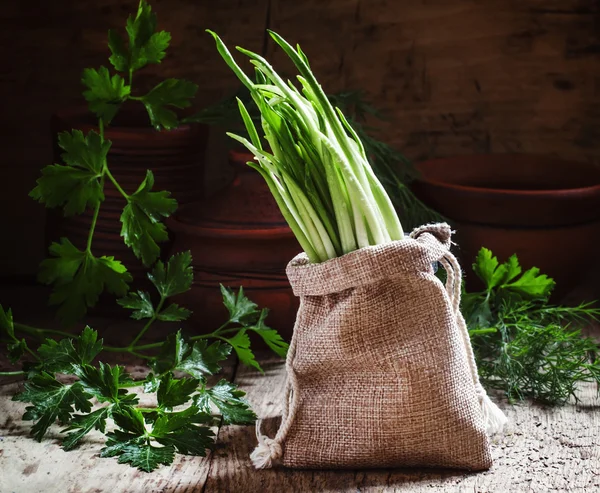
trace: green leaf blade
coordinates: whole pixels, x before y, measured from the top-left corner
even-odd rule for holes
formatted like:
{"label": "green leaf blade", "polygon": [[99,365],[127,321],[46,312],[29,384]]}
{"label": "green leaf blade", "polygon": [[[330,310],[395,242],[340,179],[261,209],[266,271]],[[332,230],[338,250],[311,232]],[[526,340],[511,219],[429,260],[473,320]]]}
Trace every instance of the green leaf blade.
{"label": "green leaf blade", "polygon": [[130,86],[125,84],[124,80],[120,75],[116,74],[111,77],[107,67],[101,67],[97,70],[92,68],[83,69],[82,82],[87,88],[83,94],[88,103],[90,111],[107,124],[113,119],[122,103],[130,95]]}
{"label": "green leaf blade", "polygon": [[169,197],[170,193],[165,191],[157,192],[151,192],[154,185],[154,176],[149,169],[145,178],[137,191],[128,197],[128,203],[124,209],[120,219],[122,224],[121,233],[125,243],[146,266],[153,265],[160,253],[159,242],[167,241],[168,237],[165,225],[161,221],[172,214],[178,208],[175,199]]}
{"label": "green leaf blade", "polygon": [[70,423],[70,426],[62,430],[63,434],[69,432],[63,440],[62,445],[65,450],[73,450],[87,434],[94,429],[104,433],[106,425],[106,420],[109,415],[109,408],[102,408],[85,415],[78,415],[74,416]]}
{"label": "green leaf blade", "polygon": [[142,101],[145,106],[153,126],[158,130],[162,128],[169,130],[178,126],[179,122],[176,113],[167,107],[168,106],[182,109],[190,106],[198,88],[196,84],[180,79],[168,79],[160,83],[144,96],[142,96]]}
{"label": "green leaf blade", "polygon": [[198,405],[199,409],[207,413],[211,413],[211,404],[217,408],[223,417],[225,424],[236,424],[240,425],[247,424],[253,424],[256,420],[256,415],[244,398],[245,393],[239,390],[235,384],[231,383],[222,378],[214,387],[207,389],[202,389],[200,393],[194,397],[194,401]]}
{"label": "green leaf blade", "polygon": [[165,298],[186,292],[190,289],[193,281],[193,276],[192,259],[190,251],[185,251],[172,256],[166,265],[160,260],[148,275],[148,277],[155,286],[160,295]]}

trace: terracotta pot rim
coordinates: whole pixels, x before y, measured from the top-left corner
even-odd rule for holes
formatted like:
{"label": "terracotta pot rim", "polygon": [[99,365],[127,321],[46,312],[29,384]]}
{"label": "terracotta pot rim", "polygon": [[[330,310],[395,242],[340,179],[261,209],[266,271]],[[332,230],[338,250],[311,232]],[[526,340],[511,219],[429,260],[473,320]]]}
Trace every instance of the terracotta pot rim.
{"label": "terracotta pot rim", "polygon": [[200,224],[193,224],[182,221],[176,216],[171,216],[166,221],[167,227],[176,233],[185,233],[193,236],[200,237],[223,239],[252,239],[261,240],[285,238],[289,238],[294,236],[287,226],[275,228],[254,229],[250,230],[234,229],[216,228],[204,226]]}
{"label": "terracotta pot rim", "polygon": [[[119,125],[106,127],[106,132],[109,133],[117,131],[122,134],[147,134],[156,136],[158,134],[184,134],[196,129],[207,128],[207,126],[199,123],[183,123],[170,130],[161,129],[157,131],[152,125],[148,117],[147,125],[131,126]],[[87,107],[83,106],[69,106],[57,110],[53,113],[52,118],[65,121],[71,118],[84,117],[91,114]],[[82,122],[79,127],[97,128],[97,124],[92,123]]]}
{"label": "terracotta pot rim", "polygon": [[[503,196],[508,196],[513,195],[523,197],[527,196],[542,197],[554,197],[558,195],[565,196],[580,196],[583,194],[588,194],[593,195],[600,192],[600,183],[593,185],[581,187],[558,188],[543,190],[528,190],[499,188],[481,187],[470,185],[464,185],[453,183],[446,181],[433,179],[420,176],[416,181],[444,188],[467,192],[478,193],[484,193],[488,195]],[[543,158],[557,162],[561,161],[566,163],[570,162],[590,167],[594,166],[587,163],[578,161],[573,161],[540,155],[511,153],[512,154],[468,154],[430,159],[417,164],[417,169],[427,163],[437,161],[453,161],[463,159],[472,159],[476,157],[485,158],[491,156],[515,156]]]}

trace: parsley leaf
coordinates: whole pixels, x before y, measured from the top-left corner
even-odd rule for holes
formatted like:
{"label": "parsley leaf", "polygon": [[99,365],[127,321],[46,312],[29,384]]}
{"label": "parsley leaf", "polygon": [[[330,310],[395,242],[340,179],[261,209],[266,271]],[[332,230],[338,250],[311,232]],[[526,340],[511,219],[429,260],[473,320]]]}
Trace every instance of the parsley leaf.
{"label": "parsley leaf", "polygon": [[113,29],[109,29],[108,34],[108,46],[111,52],[109,59],[110,62],[117,71],[122,72],[129,72],[129,52],[125,45],[123,38]]}
{"label": "parsley leaf", "polygon": [[268,314],[268,309],[261,310],[259,319],[254,326],[246,327],[259,335],[272,351],[274,351],[279,357],[285,358],[289,346],[276,330],[270,328],[265,324],[265,320]]}
{"label": "parsley leaf", "polygon": [[154,307],[148,292],[142,291],[135,292],[131,292],[126,296],[117,300],[117,303],[123,307],[134,310],[130,317],[139,320],[146,318],[151,318],[154,314]]}
{"label": "parsley leaf", "polygon": [[120,75],[116,74],[111,77],[107,67],[100,67],[100,69],[88,68],[83,70],[82,83],[88,88],[83,94],[89,105],[89,109],[99,118],[103,120],[105,124],[109,124],[116,114],[121,104],[130,95],[130,86],[125,84],[124,80]]}
{"label": "parsley leaf", "polygon": [[4,332],[12,342],[9,342],[7,346],[9,361],[13,364],[17,363],[21,358],[27,349],[27,344],[25,339],[17,339],[15,335],[13,317],[12,312],[10,308],[5,311],[0,304],[0,330]]}
{"label": "parsley leaf", "polygon": [[112,414],[113,419],[116,425],[127,432],[129,432],[137,436],[144,436],[146,432],[143,416],[142,412],[135,408],[128,405],[121,405],[116,407]]}
{"label": "parsley leaf", "polygon": [[106,420],[109,414],[110,408],[102,408],[85,415],[74,415],[69,426],[61,431],[64,433],[69,432],[62,442],[62,445],[65,450],[70,450],[76,447],[82,438],[93,429],[96,429],[104,433],[106,425]]}
{"label": "parsley leaf", "polygon": [[193,279],[193,271],[191,263],[192,260],[190,251],[186,251],[172,256],[169,260],[166,266],[162,261],[158,261],[148,277],[155,286],[162,297],[170,297],[188,291],[191,287]]}
{"label": "parsley leaf", "polygon": [[161,311],[158,315],[158,320],[171,322],[174,321],[179,321],[186,320],[191,315],[191,311],[174,303],[172,303],[166,308]]}
{"label": "parsley leaf", "polygon": [[84,137],[83,133],[77,129],[70,132],[63,132],[59,134],[58,141],[59,146],[65,151],[61,156],[66,165],[55,164],[42,168],[42,176],[37,181],[37,185],[28,195],[49,207],[57,207],[64,204],[64,215],[68,216],[82,213],[87,207],[94,208],[104,200],[103,188],[100,180],[108,151],[111,145],[110,141],[103,140],[97,132],[91,131]]}
{"label": "parsley leaf", "polygon": [[226,424],[253,424],[256,420],[256,415],[247,402],[243,397],[245,393],[237,388],[235,384],[231,383],[222,378],[216,385],[211,388],[203,388],[198,395],[194,396],[194,402],[203,412],[211,413],[211,403],[219,410]]}
{"label": "parsley leaf", "polygon": [[519,277],[522,271],[516,255],[512,255],[507,262],[500,264],[497,259],[488,248],[481,248],[472,269],[485,284],[487,291],[490,292],[496,287],[514,294],[517,294],[527,299],[548,299],[555,284],[553,280],[546,275],[540,275],[538,268],[534,267],[528,270]]}
{"label": "parsley leaf", "polygon": [[123,264],[112,257],[94,257],[91,253],[77,249],[67,238],[62,238],[60,243],[53,242],[49,250],[54,257],[46,259],[40,265],[39,280],[44,284],[56,284],[48,302],[52,305],[61,305],[57,313],[60,319],[69,324],[75,322],[83,316],[88,308],[95,305],[99,296],[105,289],[118,296],[124,295],[128,289],[127,283],[132,279]]}
{"label": "parsley leaf", "polygon": [[48,428],[58,419],[63,422],[69,422],[74,408],[81,412],[89,412],[92,406],[89,401],[91,397],[79,382],[69,385],[65,385],[57,381],[54,376],[46,372],[34,375],[25,382],[23,391],[13,396],[12,401],[28,402],[34,405],[27,407],[23,419],[35,421],[31,431],[32,435],[40,442]]}
{"label": "parsley leaf", "polygon": [[254,355],[250,349],[250,340],[248,334],[246,333],[246,329],[242,329],[232,338],[225,340],[232,346],[241,362],[246,365],[253,367],[262,372],[264,372],[256,360]]}
{"label": "parsley leaf", "polygon": [[521,277],[510,283],[502,285],[502,288],[508,289],[519,294],[528,299],[547,299],[550,295],[555,284],[554,280],[543,274],[540,275],[540,270],[536,267],[532,267],[532,268],[523,273]]}
{"label": "parsley leaf", "polygon": [[170,193],[165,191],[157,192],[151,192],[154,185],[154,176],[149,169],[145,178],[135,193],[129,196],[128,203],[125,207],[121,216],[122,227],[121,233],[127,246],[131,247],[135,255],[142,260],[144,265],[149,266],[156,260],[160,253],[160,249],[157,243],[167,240],[168,236],[165,225],[160,221],[164,218],[169,216],[177,209],[177,203],[175,199],[169,197]]}
{"label": "parsley leaf", "polygon": [[125,72],[134,71],[141,68],[150,63],[160,63],[166,54],[171,38],[170,33],[164,31],[156,32],[156,15],[151,12],[151,7],[144,1],[139,4],[137,13],[135,17],[129,16],[126,27],[130,45],[126,48],[123,38],[114,30],[109,30],[109,47],[112,54],[109,60],[118,71]]}
{"label": "parsley leaf", "polygon": [[159,131],[162,127],[168,130],[175,128],[179,123],[176,113],[167,107],[185,108],[190,106],[198,88],[196,84],[180,79],[167,79],[156,86],[149,92],[140,98],[145,106],[153,126]]}
{"label": "parsley leaf", "polygon": [[127,21],[126,29],[129,37],[129,46],[130,58],[129,69],[134,70],[141,68],[149,63],[158,63],[163,59],[171,37],[169,33],[163,31],[155,33],[157,23],[156,14],[152,13],[151,6],[143,0],[140,1],[137,13],[135,17],[130,16]]}
{"label": "parsley leaf", "polygon": [[99,368],[88,365],[74,366],[75,374],[79,377],[82,385],[86,391],[93,395],[101,402],[109,402],[126,405],[138,403],[137,395],[130,393],[125,389],[120,387],[121,385],[131,383],[132,380],[123,367],[118,365],[113,367],[100,361]]}
{"label": "parsley leaf", "polygon": [[9,307],[6,311],[0,304],[0,327],[11,339],[15,339],[14,324],[13,316],[12,311]]}
{"label": "parsley leaf", "polygon": [[13,364],[16,364],[21,358],[24,354],[27,349],[27,344],[24,338],[7,344],[8,354],[9,361]]}
{"label": "parsley leaf", "polygon": [[143,415],[139,410],[129,406],[119,406],[113,411],[112,415],[116,425],[121,428],[107,434],[108,439],[105,446],[101,451],[101,457],[119,457],[118,463],[128,463],[145,471],[150,472],[161,464],[167,465],[172,463],[175,450],[173,446],[155,447],[148,442],[149,435],[146,430]]}
{"label": "parsley leaf", "polygon": [[201,411],[195,405],[177,413],[164,413],[155,422],[152,430],[151,435],[155,440],[165,446],[173,446],[179,453],[191,455],[206,456],[206,449],[211,449],[214,444],[214,434],[211,429],[205,426],[196,426],[197,423],[209,423],[213,420],[210,415]]}
{"label": "parsley leaf", "polygon": [[[117,455],[119,456],[118,463],[127,463],[146,472],[151,472],[157,468],[160,464],[169,465],[174,461],[174,447],[170,446],[157,447],[146,443],[141,443],[138,441],[134,441],[122,445]],[[113,447],[116,444],[112,443]]]}
{"label": "parsley leaf", "polygon": [[195,378],[190,378],[174,379],[172,373],[169,372],[161,378],[157,396],[158,407],[170,409],[183,404],[189,400],[191,395],[196,391],[200,383],[200,380]]}
{"label": "parsley leaf", "polygon": [[188,351],[183,359],[177,364],[176,369],[183,371],[197,378],[202,378],[203,375],[210,375],[218,373],[222,368],[218,363],[225,360],[231,352],[231,347],[218,341],[216,341],[209,345],[206,340],[200,340],[194,342],[191,347],[191,351]]}
{"label": "parsley leaf", "polygon": [[[140,434],[122,431],[122,430],[117,429],[106,434],[107,438],[106,444],[101,450],[100,457],[112,457],[120,455],[126,447],[133,444],[139,444],[146,441],[146,437],[142,433]],[[117,417],[119,419],[118,409],[113,412],[113,418]]]}
{"label": "parsley leaf", "polygon": [[240,324],[246,326],[253,324],[259,319],[260,313],[256,304],[247,298],[244,294],[243,287],[240,286],[237,296],[232,289],[225,287],[222,284],[220,287],[223,298],[223,302],[229,313],[230,317],[230,322]]}
{"label": "parsley leaf", "polygon": [[163,374],[170,371],[179,370],[185,372],[198,379],[202,380],[206,374],[210,375],[218,372],[221,368],[218,363],[226,359],[231,351],[231,347],[218,341],[209,345],[205,340],[194,341],[191,345],[185,340],[180,331],[176,333],[170,334],[164,342],[158,355],[155,360],[149,364],[157,374]]}
{"label": "parsley leaf", "polygon": [[102,350],[102,340],[97,340],[97,332],[86,325],[81,335],[74,340],[69,338],[65,338],[58,341],[51,339],[47,339],[37,350],[41,358],[41,367],[44,371],[56,373],[74,374],[75,372],[73,365],[89,365],[93,360]]}

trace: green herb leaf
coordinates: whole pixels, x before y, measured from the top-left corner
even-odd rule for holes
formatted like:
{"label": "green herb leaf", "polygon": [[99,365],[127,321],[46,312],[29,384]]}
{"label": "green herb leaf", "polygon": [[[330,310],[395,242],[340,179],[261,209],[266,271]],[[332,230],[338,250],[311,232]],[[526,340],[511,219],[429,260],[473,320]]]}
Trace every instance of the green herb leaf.
{"label": "green herb leaf", "polygon": [[131,292],[126,296],[117,300],[117,303],[122,307],[134,310],[130,317],[139,320],[146,318],[151,318],[154,314],[154,307],[148,292],[142,291],[135,292]]}
{"label": "green herb leaf", "polygon": [[289,346],[276,330],[270,328],[265,324],[265,320],[268,314],[268,309],[261,309],[259,320],[254,325],[247,328],[253,331],[260,336],[273,352],[275,352],[279,357],[285,358]]}
{"label": "green herb leaf", "polygon": [[161,296],[167,298],[188,291],[191,287],[193,279],[193,269],[191,264],[192,260],[190,251],[186,251],[174,255],[170,258],[166,266],[162,261],[158,261],[148,277],[155,286]]}
{"label": "green herb leaf", "polygon": [[130,465],[146,472],[153,472],[160,464],[167,465],[173,464],[175,449],[171,446],[158,447],[144,443],[131,442],[123,445],[118,453],[119,457],[118,462],[130,464]]}
{"label": "green herb leaf", "polygon": [[532,268],[523,273],[521,277],[512,282],[502,285],[502,288],[515,292],[529,299],[547,299],[550,295],[555,285],[555,283],[553,279],[544,274],[540,274],[540,270],[536,267],[532,267]]}
{"label": "green herb leaf", "polygon": [[42,176],[37,181],[37,185],[28,195],[51,208],[64,205],[64,215],[68,216],[82,213],[87,207],[94,208],[104,200],[103,188],[100,181],[107,153],[111,145],[111,141],[103,141],[96,132],[90,131],[85,138],[81,131],[75,129],[71,132],[63,132],[59,134],[58,141],[60,147],[66,151],[61,155],[66,165],[55,164],[42,168]]}
{"label": "green herb leaf", "polygon": [[35,421],[31,433],[40,442],[47,430],[58,418],[62,422],[69,422],[74,408],[79,411],[87,413],[91,411],[90,395],[86,393],[82,385],[78,382],[71,385],[65,385],[59,382],[49,373],[43,372],[33,376],[24,383],[24,391],[16,394],[12,400],[34,404],[28,407],[22,419]]}
{"label": "green herb leaf", "polygon": [[114,30],[110,29],[108,32],[108,46],[111,52],[109,60],[115,69],[120,72],[128,72],[129,68],[129,52],[125,45],[123,38]]}
{"label": "green herb leaf", "polygon": [[[101,449],[100,457],[112,457],[120,455],[126,447],[133,444],[140,444],[146,442],[145,435],[127,432],[117,429],[106,434],[107,437],[106,446]],[[118,413],[114,412],[113,415]]]}
{"label": "green herb leaf", "polygon": [[172,303],[166,308],[162,310],[158,315],[158,320],[171,322],[175,321],[179,321],[186,320],[191,315],[191,311],[174,303]]}
{"label": "green herb leaf", "polygon": [[10,339],[15,339],[14,324],[12,311],[9,307],[6,311],[0,304],[0,329],[6,333]]}
{"label": "green herb leaf", "polygon": [[211,422],[212,418],[209,414],[202,412],[195,406],[191,406],[185,410],[178,413],[165,413],[158,418],[155,423],[151,435],[155,440],[165,446],[173,446],[179,453],[191,455],[206,456],[206,449],[211,449],[214,444],[214,433],[207,426],[195,426],[199,423],[207,424]]}
{"label": "green herb leaf", "polygon": [[211,414],[211,403],[218,409],[222,416],[225,424],[253,424],[256,420],[256,415],[244,398],[245,393],[239,390],[236,385],[225,380],[221,379],[214,387],[201,389],[199,394],[194,397],[194,402],[202,411]]}
{"label": "green herb leaf", "polygon": [[81,335],[74,340],[70,338],[65,338],[58,341],[51,339],[47,339],[37,350],[41,359],[41,367],[44,371],[51,372],[69,374],[74,374],[75,370],[73,365],[89,365],[97,355],[102,351],[103,343],[103,339],[97,340],[98,332],[86,326]]}
{"label": "green herb leaf", "polygon": [[499,264],[497,257],[493,256],[491,251],[489,249],[482,247],[479,252],[476,261],[473,265],[473,269],[476,274],[485,284],[488,291],[489,291],[501,283],[506,275],[506,266]]}
{"label": "green herb leaf", "polygon": [[129,405],[120,405],[113,410],[112,415],[115,424],[122,429],[137,436],[144,436],[146,432],[143,416],[142,412],[135,408]]}
{"label": "green herb leaf", "polygon": [[73,323],[82,317],[88,308],[95,305],[99,296],[105,289],[118,296],[122,296],[127,292],[128,284],[132,278],[123,265],[112,257],[94,257],[91,253],[77,249],[67,238],[62,238],[60,243],[53,243],[50,248],[50,254],[55,257],[44,260],[40,266],[39,281],[46,284],[56,284],[49,301],[50,305],[61,305],[57,314],[67,324]]}
{"label": "green herb leaf", "polygon": [[24,338],[16,341],[15,342],[9,343],[7,345],[8,354],[9,360],[12,364],[16,364],[21,358],[24,354],[27,349],[27,344]]}
{"label": "green herb leaf", "polygon": [[113,367],[100,361],[98,368],[88,365],[75,366],[75,373],[80,379],[85,390],[93,395],[101,402],[110,402],[125,405],[134,404],[138,402],[137,396],[119,387],[132,382],[131,378],[125,371],[124,367],[117,365]]}
{"label": "green herb leaf", "polygon": [[241,362],[246,365],[253,367],[262,372],[264,372],[256,360],[254,355],[250,349],[250,339],[246,332],[246,329],[241,329],[234,337],[226,340],[232,346]]}
{"label": "green herb leaf", "polygon": [[159,407],[169,409],[184,404],[189,400],[191,395],[196,391],[200,383],[200,379],[192,378],[174,379],[172,373],[169,372],[161,378],[157,396],[157,400]]}
{"label": "green herb leaf", "polygon": [[230,317],[230,322],[240,324],[246,326],[253,324],[260,318],[260,312],[256,304],[247,298],[244,294],[243,287],[240,286],[237,296],[232,289],[220,285],[223,298],[223,302],[229,313]]}
{"label": "green herb leaf", "polygon": [[163,344],[158,356],[151,364],[152,369],[158,374],[163,374],[170,371],[178,370],[183,371],[196,378],[202,380],[206,374],[210,375],[217,373],[221,368],[218,363],[226,359],[231,351],[231,347],[218,341],[209,345],[205,340],[200,340],[190,344],[186,342],[179,330],[177,333],[169,335]]}
{"label": "green herb leaf", "polygon": [[98,118],[102,119],[105,124],[109,124],[116,114],[121,104],[130,95],[130,86],[125,84],[125,82],[121,76],[116,74],[111,77],[107,67],[102,67],[98,70],[91,68],[84,69],[82,79],[82,83],[88,88],[83,94],[89,104],[89,108]]}
{"label": "green herb leaf", "polygon": [[153,374],[155,373],[150,372],[147,376],[146,378],[143,386],[144,392],[148,393],[152,393],[157,391],[159,387],[160,383],[160,380]]}
{"label": "green herb leaf", "polygon": [[62,442],[62,445],[65,450],[70,450],[76,447],[82,438],[93,429],[99,430],[103,433],[105,432],[106,420],[109,414],[109,408],[102,408],[88,414],[82,415],[77,415],[73,416],[69,426],[61,431],[64,433],[69,432]]}
{"label": "green herb leaf", "polygon": [[149,169],[144,180],[136,192],[128,197],[128,203],[124,209],[121,218],[122,226],[121,233],[127,246],[131,247],[135,255],[147,266],[151,265],[158,257],[160,249],[157,243],[167,240],[168,236],[165,225],[159,221],[169,216],[176,210],[177,206],[175,199],[170,198],[170,193],[165,191],[157,192],[151,192],[154,185],[154,178],[152,173]]}
{"label": "green herb leaf", "polygon": [[12,312],[10,308],[5,311],[1,304],[0,306],[0,331],[5,333],[12,342],[9,342],[7,346],[9,361],[13,364],[17,363],[21,358],[27,349],[27,344],[25,339],[17,339],[15,335],[13,317]]}
{"label": "green herb leaf", "polygon": [[126,29],[129,37],[129,63],[127,68],[131,70],[136,70],[150,63],[160,63],[164,57],[166,49],[168,48],[171,36],[168,32],[163,31],[156,33],[156,29],[157,19],[150,6],[145,1],[141,1],[139,5],[137,13],[135,17],[130,16],[127,21]]}
{"label": "green herb leaf", "polygon": [[144,96],[142,96],[142,101],[145,106],[153,126],[159,131],[162,127],[168,130],[177,127],[179,123],[176,113],[167,107],[185,108],[190,106],[198,88],[196,84],[184,80],[176,79],[168,79],[160,83]]}

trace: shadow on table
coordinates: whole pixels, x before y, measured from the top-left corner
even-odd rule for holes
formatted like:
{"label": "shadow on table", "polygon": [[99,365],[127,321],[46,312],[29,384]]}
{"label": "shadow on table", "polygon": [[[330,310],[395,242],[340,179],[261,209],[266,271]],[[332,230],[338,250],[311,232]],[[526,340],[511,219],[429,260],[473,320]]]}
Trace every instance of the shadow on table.
{"label": "shadow on table", "polygon": [[[256,444],[256,440],[254,427],[226,426],[221,429],[218,444],[214,454],[205,492],[234,492],[238,493],[253,492],[356,492],[366,489],[377,491],[382,488],[393,489],[425,482],[429,483],[458,482],[471,473],[463,471],[432,469],[315,470],[294,470],[281,468],[262,470],[255,470],[250,461],[249,456]],[[272,418],[263,420],[263,431],[270,436],[274,436],[281,418]]]}

